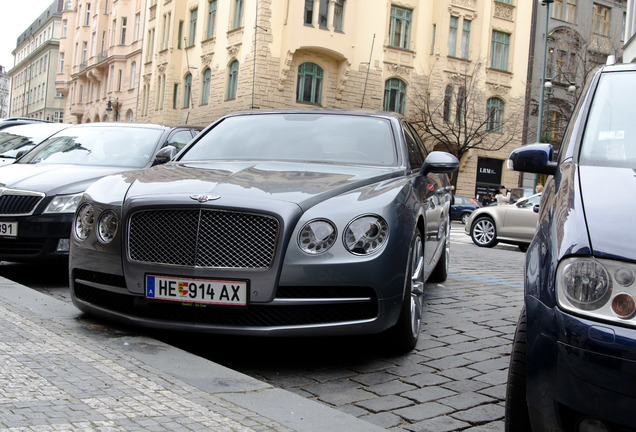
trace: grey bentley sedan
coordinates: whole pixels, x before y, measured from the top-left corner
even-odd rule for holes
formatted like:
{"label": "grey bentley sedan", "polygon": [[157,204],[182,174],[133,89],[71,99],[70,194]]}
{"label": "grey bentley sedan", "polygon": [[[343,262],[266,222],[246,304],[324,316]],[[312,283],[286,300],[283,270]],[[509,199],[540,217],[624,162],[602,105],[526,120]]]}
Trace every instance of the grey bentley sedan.
{"label": "grey bentley sedan", "polygon": [[331,110],[245,111],[228,115],[210,125],[167,163],[144,170],[130,171],[105,177],[92,185],[82,197],[75,214],[70,253],[70,286],[74,304],[85,313],[146,327],[221,334],[287,336],[382,334],[389,348],[404,351],[413,349],[419,336],[425,282],[446,280],[449,262],[449,213],[451,198],[447,173],[457,170],[457,158],[445,152],[428,152],[413,127],[400,116],[385,112]]}

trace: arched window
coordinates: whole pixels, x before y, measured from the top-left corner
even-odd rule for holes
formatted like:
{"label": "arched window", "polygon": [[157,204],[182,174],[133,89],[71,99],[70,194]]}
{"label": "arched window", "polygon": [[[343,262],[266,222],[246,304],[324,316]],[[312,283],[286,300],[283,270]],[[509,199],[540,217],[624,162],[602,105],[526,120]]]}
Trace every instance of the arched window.
{"label": "arched window", "polygon": [[466,94],[465,87],[461,86],[458,91],[457,102],[456,123],[461,126],[464,122],[466,114]]}
{"label": "arched window", "polygon": [[504,101],[496,97],[493,97],[487,100],[487,121],[486,130],[493,132],[501,133],[503,124],[504,114],[504,108],[505,104]]}
{"label": "arched window", "polygon": [[385,111],[393,111],[404,115],[404,110],[406,95],[406,84],[401,80],[397,78],[391,78],[385,82],[384,102],[383,106]]}
{"label": "arched window", "polygon": [[312,103],[310,104],[321,105],[321,98],[323,74],[323,69],[314,63],[304,63],[299,66],[298,72],[297,93],[297,102]]}
{"label": "arched window", "polygon": [[201,105],[207,105],[208,103],[210,90],[211,76],[211,70],[208,68],[204,71],[203,76],[201,95]]}
{"label": "arched window", "polygon": [[227,96],[227,100],[234,100],[236,97],[238,78],[239,66],[239,62],[235,59],[231,64],[229,68],[228,81]]}
{"label": "arched window", "polygon": [[447,85],[445,91],[443,111],[443,119],[445,123],[450,123],[452,107],[453,89],[453,85]]}
{"label": "arched window", "polygon": [[185,80],[184,91],[184,96],[183,107],[186,108],[190,106],[191,90],[192,80],[192,76],[189,72],[186,76]]}

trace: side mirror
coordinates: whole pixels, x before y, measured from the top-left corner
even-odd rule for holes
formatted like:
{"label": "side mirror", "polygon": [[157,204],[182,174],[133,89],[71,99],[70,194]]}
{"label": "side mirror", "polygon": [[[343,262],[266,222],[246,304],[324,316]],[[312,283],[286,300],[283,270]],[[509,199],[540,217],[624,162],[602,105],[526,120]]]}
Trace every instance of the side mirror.
{"label": "side mirror", "polygon": [[171,145],[167,145],[158,151],[153,162],[153,166],[166,163],[170,161],[176,155],[177,151],[175,147]]}
{"label": "side mirror", "polygon": [[539,213],[540,205],[538,204],[536,205],[534,205],[533,210],[535,213]]}
{"label": "side mirror", "polygon": [[437,151],[432,151],[426,158],[420,170],[420,174],[425,175],[432,173],[448,173],[456,171],[458,169],[459,163],[458,159],[453,155],[449,153]]}
{"label": "side mirror", "polygon": [[553,175],[556,173],[557,163],[552,161],[553,151],[553,146],[549,144],[536,143],[523,146],[512,151],[509,157],[507,164],[508,169],[531,173]]}

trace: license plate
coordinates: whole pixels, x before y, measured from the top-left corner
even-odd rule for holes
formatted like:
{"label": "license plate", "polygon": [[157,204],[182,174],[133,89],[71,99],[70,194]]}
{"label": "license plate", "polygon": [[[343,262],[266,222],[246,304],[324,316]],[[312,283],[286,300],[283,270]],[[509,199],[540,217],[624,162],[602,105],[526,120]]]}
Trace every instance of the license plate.
{"label": "license plate", "polygon": [[0,236],[5,237],[17,237],[18,229],[18,223],[16,222],[0,222]]}
{"label": "license plate", "polygon": [[151,275],[146,275],[146,297],[149,298],[192,303],[199,303],[236,306],[247,306],[247,282],[238,280],[227,280],[184,278],[167,276]]}

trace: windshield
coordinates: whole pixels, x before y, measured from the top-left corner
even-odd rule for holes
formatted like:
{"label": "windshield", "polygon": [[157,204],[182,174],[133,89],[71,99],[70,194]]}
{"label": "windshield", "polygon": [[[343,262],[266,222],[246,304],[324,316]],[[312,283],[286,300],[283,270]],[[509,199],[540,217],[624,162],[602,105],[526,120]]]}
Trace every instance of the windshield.
{"label": "windshield", "polygon": [[0,130],[0,157],[11,158],[15,158],[19,151],[25,152],[32,148],[37,144],[65,126],[58,124],[25,124],[21,125],[11,126]]}
{"label": "windshield", "polygon": [[586,125],[580,153],[580,165],[614,166],[619,167],[636,168],[636,124],[632,107],[633,97],[636,92],[636,73],[630,72],[615,72],[602,74],[595,94]]}
{"label": "windshield", "polygon": [[265,160],[363,164],[387,166],[394,166],[398,157],[389,121],[378,117],[311,113],[312,114],[266,114],[246,115],[227,118],[208,132],[178,159],[182,161],[217,160]]}
{"label": "windshield", "polygon": [[19,160],[18,163],[65,164],[107,166],[115,166],[139,168],[146,166],[154,155],[156,146],[163,130],[140,127],[136,128],[130,127],[81,126],[67,128],[44,142],[39,146]]}

